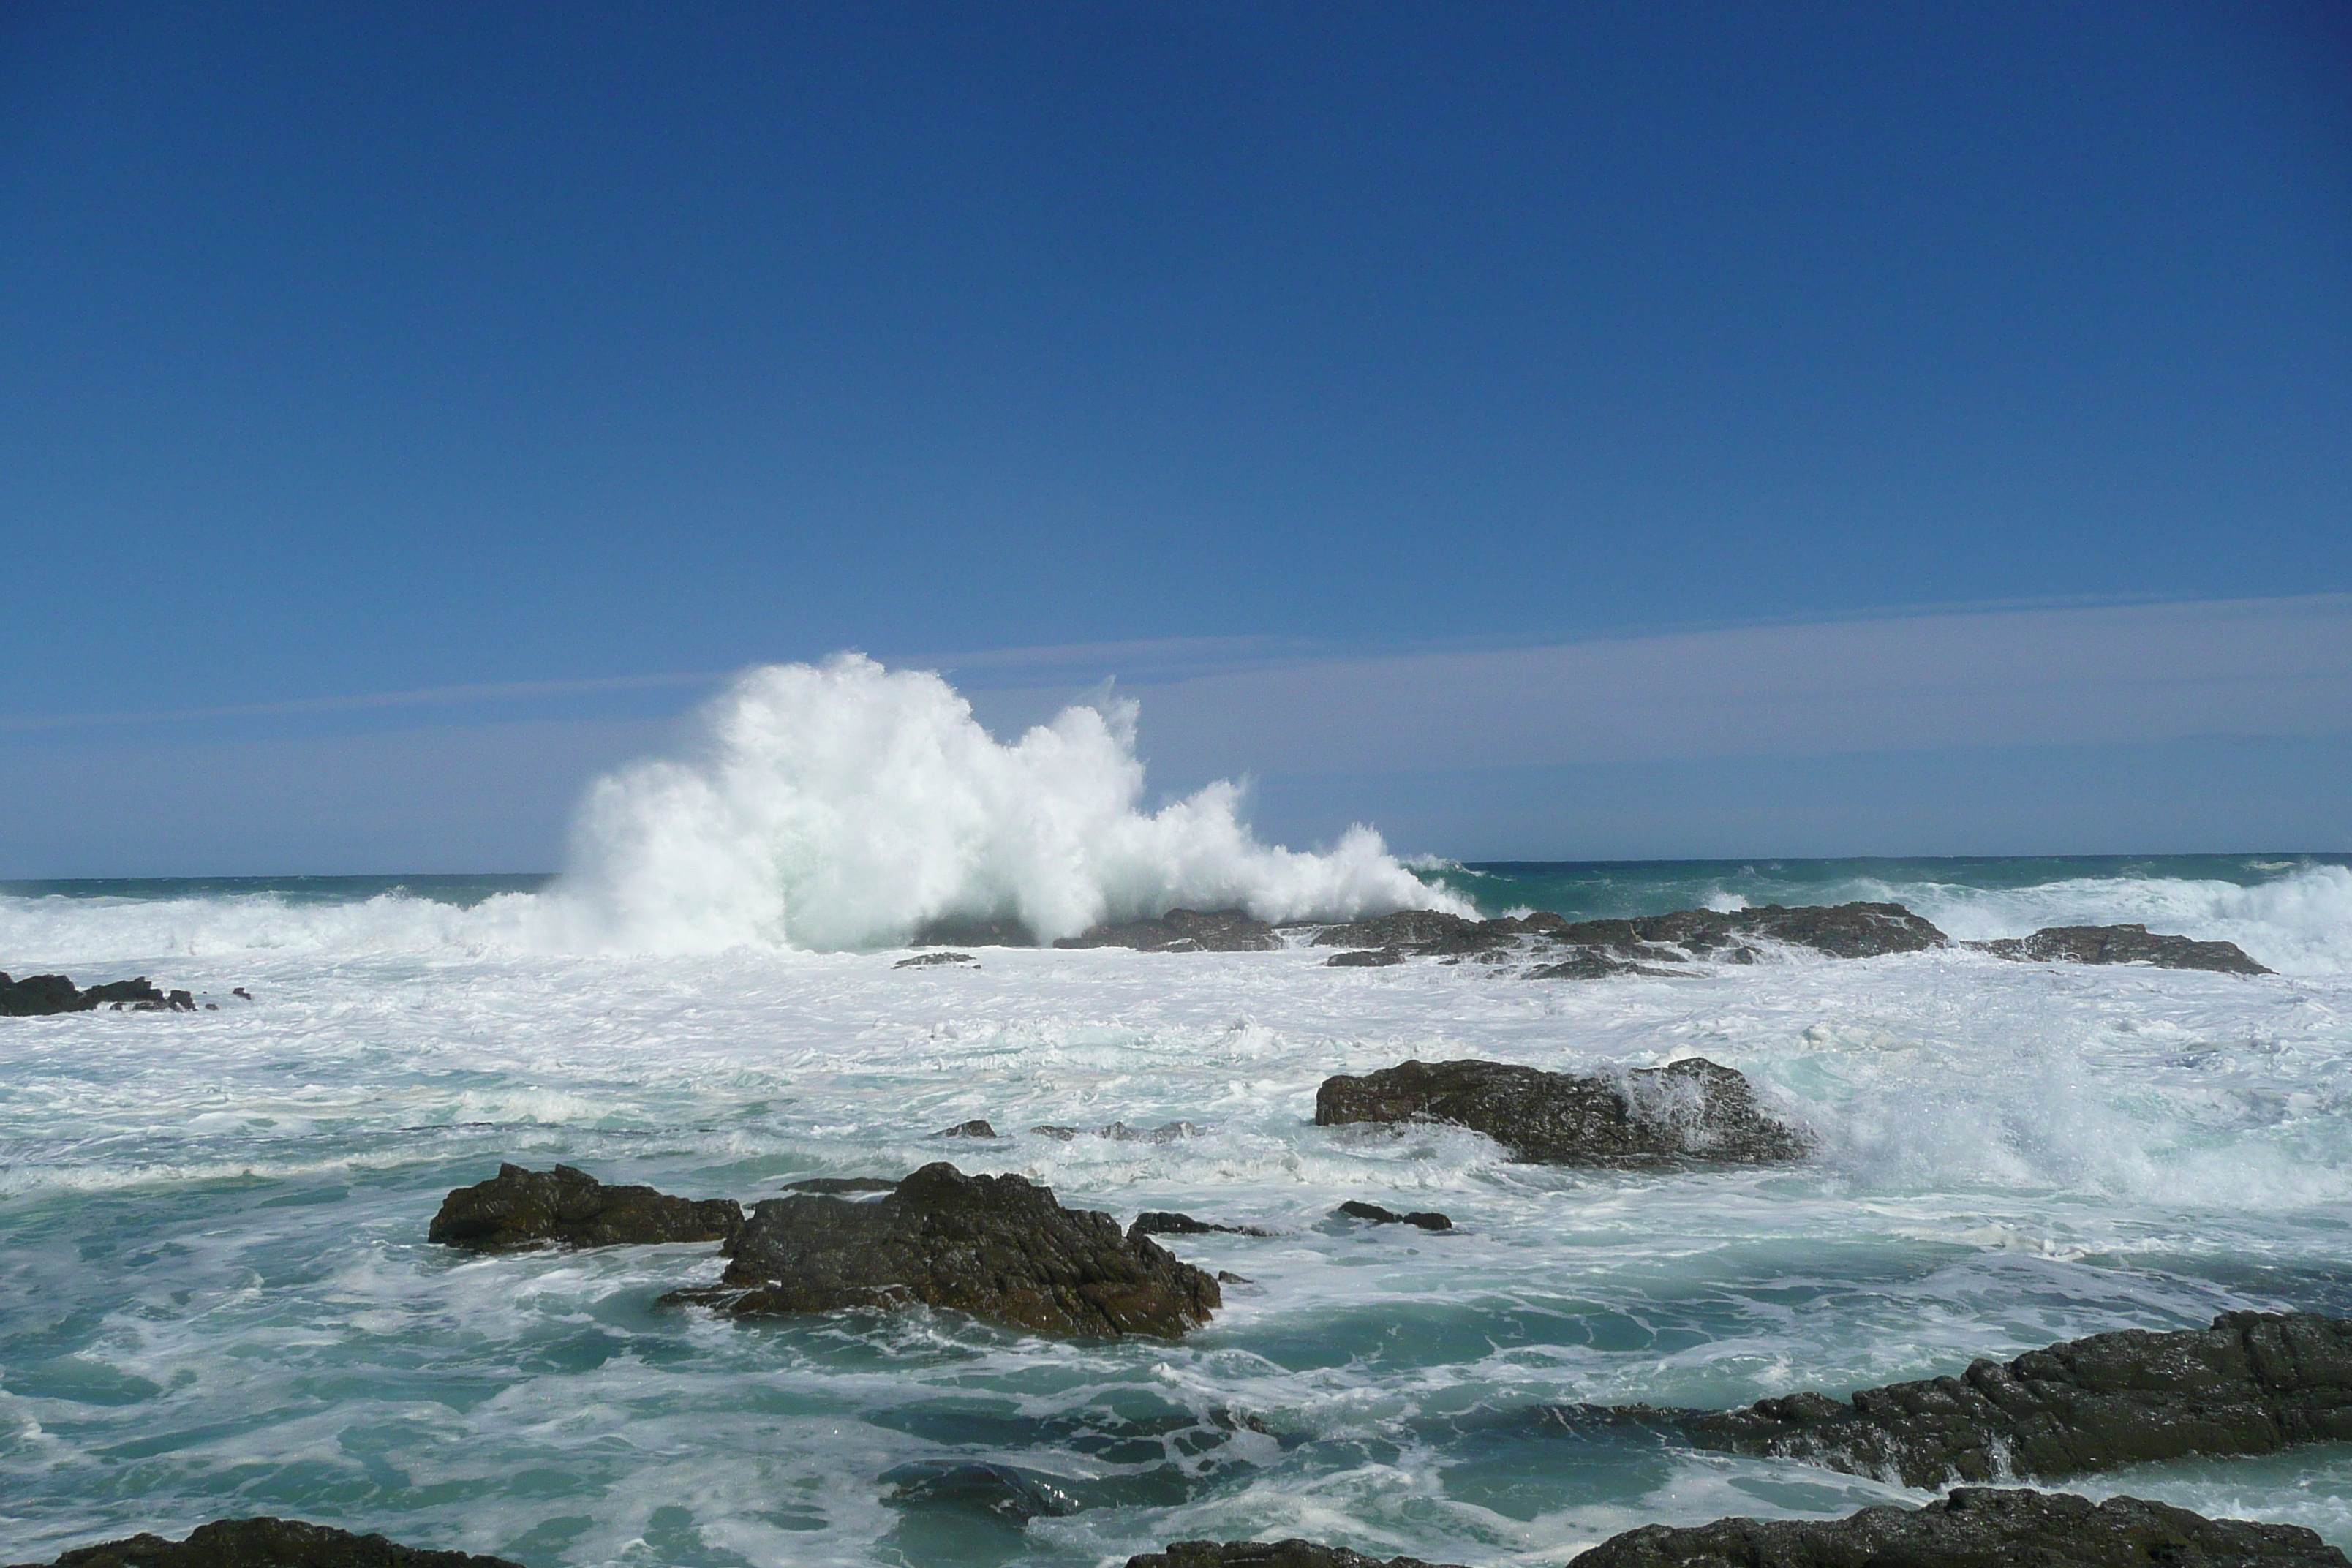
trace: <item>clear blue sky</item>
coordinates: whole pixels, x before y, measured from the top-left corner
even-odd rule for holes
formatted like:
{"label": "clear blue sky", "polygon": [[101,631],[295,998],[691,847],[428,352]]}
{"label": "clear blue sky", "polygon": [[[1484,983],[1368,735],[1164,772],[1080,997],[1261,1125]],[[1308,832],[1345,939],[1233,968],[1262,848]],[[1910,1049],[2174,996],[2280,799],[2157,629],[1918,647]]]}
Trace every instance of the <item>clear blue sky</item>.
{"label": "clear blue sky", "polygon": [[[1154,679],[1280,656],[1353,658],[2018,602],[2256,600],[2352,592],[2352,5],[2315,4],[1227,5],[12,5],[0,10],[0,531],[9,563],[0,671],[0,874],[549,865],[580,773],[648,739],[701,689],[688,683],[342,705],[381,692],[703,674],[853,647],[908,659],[1064,645],[1197,643],[1060,655],[1003,711],[1112,673],[1139,687],[1151,751]],[[1900,842],[1792,782],[1826,816],[1746,818],[1712,840],[1683,832],[1702,805],[1622,774],[1524,773],[1651,761],[1556,756],[1465,781],[1450,756],[1408,754],[1384,773],[1224,754],[1211,737],[1154,765],[1166,783],[1258,767],[1274,829],[1309,836],[1366,813],[1414,823],[1408,847],[1493,854],[2239,847],[2234,842],[2085,843],[2065,816],[1985,817],[1969,842]],[[2106,823],[2110,837],[2347,837],[2346,722],[2103,736],[2050,791],[2146,784],[2150,743],[2223,776],[2214,747],[2244,746],[2262,801]],[[1938,774],[1916,741],[1824,740],[1813,757],[1899,752],[1969,797],[2049,768],[2063,736],[1997,733]],[[404,838],[368,837],[384,814],[349,792],[403,749],[469,756]],[[1691,786],[1730,801],[1793,766],[1732,759]],[[1617,802],[1590,832],[1573,826],[1574,791]],[[296,823],[259,780],[320,814]]]}

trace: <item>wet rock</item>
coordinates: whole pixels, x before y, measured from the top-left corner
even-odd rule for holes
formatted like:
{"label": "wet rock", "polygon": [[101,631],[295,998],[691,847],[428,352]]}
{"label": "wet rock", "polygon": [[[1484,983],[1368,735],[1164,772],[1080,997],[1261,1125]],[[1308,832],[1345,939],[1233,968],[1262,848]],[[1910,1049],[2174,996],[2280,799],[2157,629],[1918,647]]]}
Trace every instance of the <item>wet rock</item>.
{"label": "wet rock", "polygon": [[1374,1559],[1343,1548],[1335,1548],[1295,1538],[1276,1542],[1187,1541],[1171,1543],[1162,1552],[1130,1556],[1126,1568],[1446,1568],[1412,1558]]}
{"label": "wet rock", "polygon": [[2145,963],[2162,968],[2200,970],[2259,976],[2273,973],[2228,941],[2196,941],[2184,936],[2150,933],[2143,923],[2044,928],[2025,938],[2000,939],[1970,945],[1999,957],[2018,961],[2064,962],[2092,964]]}
{"label": "wet rock", "polygon": [[1341,1204],[1333,1213],[1339,1216],[1384,1224],[1403,1224],[1432,1231],[1445,1231],[1452,1229],[1452,1223],[1446,1215],[1434,1212],[1399,1213],[1368,1202],[1350,1200]]}
{"label": "wet rock", "polygon": [[0,972],[0,1016],[45,1016],[94,1010],[103,1005],[111,1005],[118,1010],[126,1003],[140,1010],[196,1010],[192,997],[186,990],[165,994],[142,977],[79,988],[65,974],[31,975],[17,981]]}
{"label": "wet rock", "polygon": [[[1168,1142],[1201,1135],[1201,1128],[1188,1121],[1180,1121],[1148,1129],[1132,1128],[1119,1121],[1093,1130],[1093,1135],[1120,1142]],[[1058,1124],[1039,1124],[1027,1129],[1030,1133],[1067,1142],[1082,1134],[1079,1128]]]}
{"label": "wet rock", "polygon": [[1076,949],[1118,946],[1150,952],[1249,952],[1279,950],[1285,943],[1271,925],[1237,908],[1207,912],[1173,908],[1158,919],[1097,926],[1076,936],[1056,940],[1055,948]]}
{"label": "wet rock", "polygon": [[1742,1074],[1699,1058],[1661,1068],[1609,1075],[1574,1075],[1474,1059],[1426,1064],[1415,1060],[1360,1077],[1339,1076],[1325,1080],[1318,1094],[1315,1125],[1432,1121],[1465,1126],[1495,1139],[1518,1162],[1614,1166],[1696,1161],[1745,1163],[1779,1163],[1801,1158],[1811,1146],[1808,1135],[1767,1115]]}
{"label": "wet rock", "polygon": [[1127,1237],[1108,1214],[1063,1208],[1049,1190],[1014,1175],[971,1176],[937,1162],[904,1179],[894,1193],[866,1204],[809,1194],[761,1202],[727,1249],[730,1261],[719,1285],[663,1298],[743,1316],[923,1306],[959,1311],[1000,1325],[1053,1334],[1108,1337],[1139,1334],[1172,1339],[1206,1321],[1222,1300],[1213,1278],[1178,1260],[1146,1237]]}
{"label": "wet rock", "polygon": [[922,1461],[898,1467],[878,1478],[894,1488],[885,1500],[902,1508],[933,1509],[985,1515],[1012,1524],[1024,1525],[1034,1518],[1066,1516],[1078,1511],[1078,1501],[1053,1478],[1000,1464]]}
{"label": "wet rock", "polygon": [[1633,1406],[1572,1409],[1562,1414],[1572,1425],[1581,1414],[1672,1432],[1706,1449],[1787,1458],[1923,1488],[2022,1476],[2054,1477],[2187,1456],[2264,1454],[2302,1443],[2352,1440],[2352,1321],[2304,1314],[2222,1313],[2209,1330],[2158,1332],[2133,1330],[2095,1335],[2029,1352],[2005,1364],[1979,1359],[1960,1374],[1864,1390],[1844,1402],[1811,1392],[1766,1400],[1738,1411],[1709,1412]]}
{"label": "wet rock", "polygon": [[253,997],[247,988],[240,986],[232,988],[231,994],[244,1000],[252,1001]]}
{"label": "wet rock", "polygon": [[1454,936],[1481,923],[1455,914],[1435,910],[1403,910],[1381,917],[1328,927],[1318,932],[1311,942],[1314,946],[1368,949],[1389,947],[1417,948]]}
{"label": "wet rock", "polygon": [[1034,947],[1039,945],[1035,933],[1019,920],[1007,917],[982,918],[950,916],[926,921],[917,929],[908,945],[918,947],[961,948],[973,946]]}
{"label": "wet rock", "polygon": [[1232,1234],[1262,1238],[1274,1236],[1277,1233],[1255,1226],[1228,1225],[1202,1221],[1185,1214],[1164,1211],[1142,1211],[1129,1226],[1128,1233],[1130,1238],[1159,1235]]}
{"label": "wet rock", "polygon": [[940,1131],[932,1136],[939,1137],[995,1139],[1000,1137],[988,1121],[974,1119]]}
{"label": "wet rock", "polygon": [[1948,939],[1937,927],[1902,906],[1887,902],[1852,902],[1839,905],[1787,907],[1769,905],[1733,911],[1694,910],[1628,920],[1597,920],[1563,924],[1550,931],[1551,940],[1567,944],[1604,949],[1624,957],[1659,957],[1642,949],[1675,949],[1692,956],[1711,956],[1760,938],[1838,957],[1856,958],[1926,951],[1948,945]]}
{"label": "wet rock", "polygon": [[543,1246],[590,1247],[614,1245],[727,1241],[743,1223],[740,1205],[733,1199],[692,1200],[666,1194],[646,1185],[607,1185],[574,1167],[558,1164],[550,1172],[537,1172],[503,1163],[496,1178],[449,1192],[428,1229],[428,1240],[477,1251],[499,1251]]}
{"label": "wet rock", "polygon": [[1895,1505],[1869,1508],[1842,1520],[1825,1521],[1727,1519],[1689,1529],[1654,1525],[1622,1533],[1570,1559],[1574,1568],[1999,1568],[2011,1563],[2047,1568],[2347,1568],[2346,1556],[2305,1527],[2206,1518],[2167,1504],[2118,1496],[2095,1504],[2081,1496],[1964,1487],[1916,1510]]}
{"label": "wet rock", "polygon": [[950,965],[977,965],[976,960],[969,953],[949,951],[942,951],[919,954],[898,961],[891,966],[895,969],[902,969]]}
{"label": "wet rock", "polygon": [[869,1177],[816,1177],[798,1180],[784,1184],[782,1190],[832,1195],[873,1194],[895,1191],[899,1184],[898,1180]]}
{"label": "wet rock", "polygon": [[354,1534],[334,1528],[265,1516],[214,1521],[198,1527],[183,1542],[170,1542],[151,1533],[68,1551],[47,1568],[519,1568],[506,1560],[456,1552],[430,1551],[396,1544],[377,1534]]}
{"label": "wet rock", "polygon": [[1663,974],[1674,972],[1637,963],[1598,947],[1583,947],[1570,950],[1568,955],[1531,969],[1528,977],[1541,980],[1572,980],[1599,979],[1622,973]]}
{"label": "wet rock", "polygon": [[1391,945],[1379,948],[1341,952],[1334,954],[1325,961],[1327,967],[1376,967],[1401,964],[1405,961],[1405,953],[1399,948]]}

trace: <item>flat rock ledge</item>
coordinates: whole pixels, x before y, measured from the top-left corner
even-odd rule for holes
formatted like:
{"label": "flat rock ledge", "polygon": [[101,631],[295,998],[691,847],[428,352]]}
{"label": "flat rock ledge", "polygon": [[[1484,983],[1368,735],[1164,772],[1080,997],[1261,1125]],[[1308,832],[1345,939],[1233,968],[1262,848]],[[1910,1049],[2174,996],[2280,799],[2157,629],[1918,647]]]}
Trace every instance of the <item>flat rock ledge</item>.
{"label": "flat rock ledge", "polygon": [[1126,1568],[1452,1568],[1408,1557],[1381,1560],[1353,1552],[1294,1538],[1274,1542],[1189,1541],[1171,1543],[1162,1552],[1130,1556]]}
{"label": "flat rock ledge", "polygon": [[1172,908],[1159,919],[1096,926],[1079,935],[1057,940],[1053,945],[1063,950],[1118,946],[1147,952],[1250,952],[1279,950],[1286,944],[1271,925],[1237,908],[1213,911],[1199,911]]}
{"label": "flat rock ledge", "polygon": [[483,1253],[543,1247],[592,1247],[615,1245],[727,1241],[743,1224],[741,1206],[733,1199],[692,1200],[664,1194],[646,1185],[608,1185],[573,1167],[561,1164],[542,1173],[503,1163],[496,1178],[449,1192],[428,1229],[428,1240]]}
{"label": "flat rock ledge", "polygon": [[2352,1440],[2352,1321],[2308,1314],[2232,1312],[2201,1331],[2109,1332],[2053,1345],[2003,1363],[1979,1359],[1960,1374],[1863,1390],[1845,1402],[1805,1392],[1726,1412],[1659,1409],[1648,1406],[1571,1407],[1559,1413],[1569,1426],[1601,1421],[1666,1429],[1706,1449],[1790,1458],[1921,1488],[2021,1477],[2055,1477],[2196,1455],[2257,1455],[2305,1443]]}
{"label": "flat rock ledge", "polygon": [[745,1317],[925,1307],[958,1311],[1003,1327],[1070,1337],[1113,1338],[1132,1334],[1174,1339],[1206,1322],[1223,1301],[1215,1278],[1179,1260],[1144,1236],[1127,1236],[1108,1214],[1064,1208],[1049,1190],[1016,1175],[968,1176],[943,1161],[923,1166],[880,1199],[865,1202],[813,1194],[762,1201],[725,1250],[730,1260],[718,1286],[674,1292],[661,1300]]}
{"label": "flat rock ledge", "polygon": [[413,1548],[394,1543],[380,1534],[355,1534],[333,1528],[267,1516],[215,1521],[198,1527],[183,1542],[171,1542],[151,1533],[68,1551],[44,1568],[520,1568],[514,1563],[489,1556]]}
{"label": "flat rock ledge", "polygon": [[1802,1158],[1812,1146],[1807,1134],[1766,1114],[1743,1075],[1703,1058],[1690,1058],[1658,1069],[1637,1069],[1617,1075],[1578,1075],[1472,1059],[1426,1064],[1414,1060],[1360,1077],[1336,1076],[1318,1089],[1314,1124],[1438,1122],[1463,1126],[1487,1134],[1522,1163],[1614,1166],[1675,1163],[1777,1163]]}
{"label": "flat rock ledge", "polygon": [[2266,975],[2274,973],[2245,953],[2237,944],[2225,941],[2198,941],[2184,936],[2150,933],[2143,923],[2043,928],[2024,938],[2000,939],[1970,945],[1999,957],[2021,962],[2066,962],[2093,964],[2146,963],[2159,968],[2198,970],[2249,975]]}
{"label": "flat rock ledge", "polygon": [[2346,1568],[2347,1557],[2310,1530],[2297,1526],[2210,1519],[2159,1502],[2118,1496],[2095,1504],[2080,1495],[1965,1487],[1919,1509],[1880,1505],[1832,1521],[1722,1520],[1691,1529],[1652,1525],[1618,1535],[1570,1559],[1574,1568],[2004,1568],[2011,1563],[2062,1568]]}

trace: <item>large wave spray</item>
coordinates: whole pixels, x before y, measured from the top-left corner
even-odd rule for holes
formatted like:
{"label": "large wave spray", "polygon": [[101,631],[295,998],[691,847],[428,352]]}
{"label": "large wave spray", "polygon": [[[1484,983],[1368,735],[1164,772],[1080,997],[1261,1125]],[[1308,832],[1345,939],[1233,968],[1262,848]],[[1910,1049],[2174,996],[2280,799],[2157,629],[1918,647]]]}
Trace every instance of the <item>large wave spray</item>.
{"label": "large wave spray", "polygon": [[602,944],[644,951],[709,951],[750,943],[838,950],[905,942],[930,920],[1014,918],[1048,942],[1103,921],[1154,916],[1171,907],[1244,907],[1263,919],[1346,918],[1408,907],[1470,908],[1412,876],[1369,827],[1355,826],[1327,854],[1300,853],[1260,843],[1239,818],[1240,790],[1223,781],[1151,814],[1140,810],[1145,770],[1134,752],[1134,702],[1073,707],[1008,745],[993,740],[944,679],[845,653],[819,667],[799,664],[751,669],[703,711],[701,742],[687,759],[643,762],[596,782],[582,806],[562,900]]}

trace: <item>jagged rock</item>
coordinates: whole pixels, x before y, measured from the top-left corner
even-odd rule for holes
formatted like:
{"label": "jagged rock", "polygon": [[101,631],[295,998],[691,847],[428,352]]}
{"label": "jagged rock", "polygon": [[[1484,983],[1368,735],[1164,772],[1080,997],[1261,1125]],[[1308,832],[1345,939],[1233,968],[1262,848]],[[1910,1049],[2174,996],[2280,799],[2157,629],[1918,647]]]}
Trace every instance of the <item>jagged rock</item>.
{"label": "jagged rock", "polygon": [[1445,1215],[1434,1212],[1399,1213],[1373,1204],[1358,1200],[1350,1200],[1341,1204],[1334,1212],[1339,1216],[1363,1220],[1382,1224],[1403,1224],[1432,1231],[1445,1231],[1452,1229],[1452,1222]]}
{"label": "jagged rock", "polygon": [[1689,1529],[1654,1525],[1619,1534],[1571,1559],[1572,1568],[2006,1568],[2013,1563],[2063,1568],[2347,1568],[2345,1555],[2305,1527],[2210,1519],[2162,1503],[2119,1496],[2096,1504],[2081,1496],[1964,1487],[1919,1509],[1881,1505],[1831,1521],[1727,1519]]}
{"label": "jagged rock", "polygon": [[940,1131],[932,1136],[939,1137],[996,1139],[999,1135],[989,1121],[978,1118]]}
{"label": "jagged rock", "polygon": [[1448,1568],[1412,1558],[1374,1559],[1344,1548],[1331,1547],[1294,1538],[1275,1542],[1186,1541],[1171,1543],[1162,1552],[1139,1554],[1129,1557],[1126,1568]]}
{"label": "jagged rock", "polygon": [[2150,933],[2143,923],[2043,928],[2024,938],[1999,939],[1971,945],[2001,958],[2018,961],[2067,962],[2093,964],[2145,963],[2162,968],[2200,970],[2251,975],[2273,973],[2228,941],[2196,941],[2184,936]]}
{"label": "jagged rock", "polygon": [[396,1544],[377,1534],[358,1535],[334,1528],[266,1516],[214,1521],[198,1527],[183,1542],[171,1542],[151,1533],[68,1551],[47,1568],[519,1568],[504,1559],[455,1552],[424,1550]]}
{"label": "jagged rock", "polygon": [[950,915],[924,922],[912,935],[909,946],[958,948],[973,946],[1034,947],[1039,945],[1035,933],[1017,919],[1003,917],[984,919]]}
{"label": "jagged rock", "polygon": [[1079,1510],[1076,1500],[1053,1479],[1009,1466],[991,1463],[953,1463],[919,1460],[886,1472],[878,1479],[894,1488],[885,1500],[903,1508],[936,1509],[986,1514],[1013,1524],[1024,1525],[1034,1518],[1067,1516]]}
{"label": "jagged rock", "polygon": [[1405,953],[1394,945],[1381,948],[1341,952],[1334,954],[1325,961],[1327,967],[1372,967],[1402,964],[1405,960]]}
{"label": "jagged rock", "polygon": [[2005,1364],[1979,1359],[1964,1373],[1863,1390],[1843,1402],[1812,1392],[1767,1399],[1741,1410],[1711,1412],[1633,1406],[1570,1408],[1560,1414],[1571,1426],[1592,1419],[1664,1429],[1706,1449],[1788,1458],[1921,1488],[2021,1476],[2053,1477],[2186,1456],[2260,1454],[2306,1442],[2352,1440],[2352,1321],[2315,1315],[2233,1312],[2202,1331],[2109,1332],[2032,1351]]}
{"label": "jagged rock", "polygon": [[0,1016],[44,1016],[93,1010],[103,1005],[131,1005],[135,1010],[195,1011],[195,1005],[190,993],[180,989],[167,994],[142,977],[77,988],[69,977],[60,974],[32,975],[17,981],[0,972]]}
{"label": "jagged rock", "polygon": [[1360,1077],[1338,1076],[1326,1080],[1318,1094],[1315,1125],[1433,1121],[1461,1125],[1487,1134],[1524,1163],[1622,1165],[1673,1162],[1778,1163],[1801,1158],[1811,1147],[1808,1136],[1764,1113],[1743,1075],[1699,1058],[1655,1069],[1639,1069],[1618,1075],[1574,1075],[1474,1059],[1426,1064],[1415,1060]]}
{"label": "jagged rock", "polygon": [[970,1176],[937,1162],[905,1178],[891,1194],[866,1204],[809,1194],[761,1202],[726,1249],[730,1261],[718,1287],[674,1292],[664,1300],[701,1305],[740,1316],[926,1306],[960,1311],[1002,1325],[1055,1334],[1112,1337],[1136,1333],[1173,1339],[1206,1321],[1222,1300],[1216,1281],[1143,1237],[1128,1238],[1108,1214],[1063,1208],[1049,1190],[1015,1175]]}
{"label": "jagged rock", "polygon": [[1172,908],[1159,919],[1095,926],[1079,935],[1057,940],[1054,945],[1064,950],[1116,946],[1149,952],[1245,952],[1279,950],[1285,943],[1270,925],[1236,908],[1208,912]]}
{"label": "jagged rock", "polygon": [[1278,1234],[1256,1226],[1227,1225],[1205,1222],[1185,1214],[1164,1211],[1143,1211],[1130,1226],[1128,1234],[1130,1238],[1159,1235],[1233,1234],[1262,1238]]}
{"label": "jagged rock", "polygon": [[971,954],[957,952],[942,951],[919,954],[898,961],[892,965],[893,969],[902,969],[947,965],[977,965]]}
{"label": "jagged rock", "polygon": [[797,1180],[784,1184],[782,1190],[832,1195],[882,1193],[895,1191],[899,1184],[898,1180],[870,1177],[815,1177]]}
{"label": "jagged rock", "polygon": [[733,1199],[692,1200],[666,1194],[646,1185],[607,1185],[576,1168],[558,1163],[551,1172],[537,1172],[503,1163],[496,1178],[449,1192],[428,1229],[428,1240],[477,1251],[498,1251],[551,1245],[570,1247],[728,1240],[743,1223],[741,1206]]}
{"label": "jagged rock", "polygon": [[1596,920],[1564,924],[1550,932],[1553,942],[1603,949],[1632,958],[1661,956],[1643,949],[1672,948],[1697,957],[1740,947],[1752,939],[1769,940],[1846,959],[1925,951],[1948,945],[1948,939],[1938,928],[1897,903],[1852,902],[1839,905],[1787,907],[1769,905],[1733,911],[1694,910],[1629,920]]}
{"label": "jagged rock", "polygon": [[1528,971],[1528,978],[1541,980],[1564,979],[1598,979],[1622,973],[1637,973],[1654,975],[1670,974],[1675,972],[1619,956],[1599,946],[1570,949],[1568,956]]}

